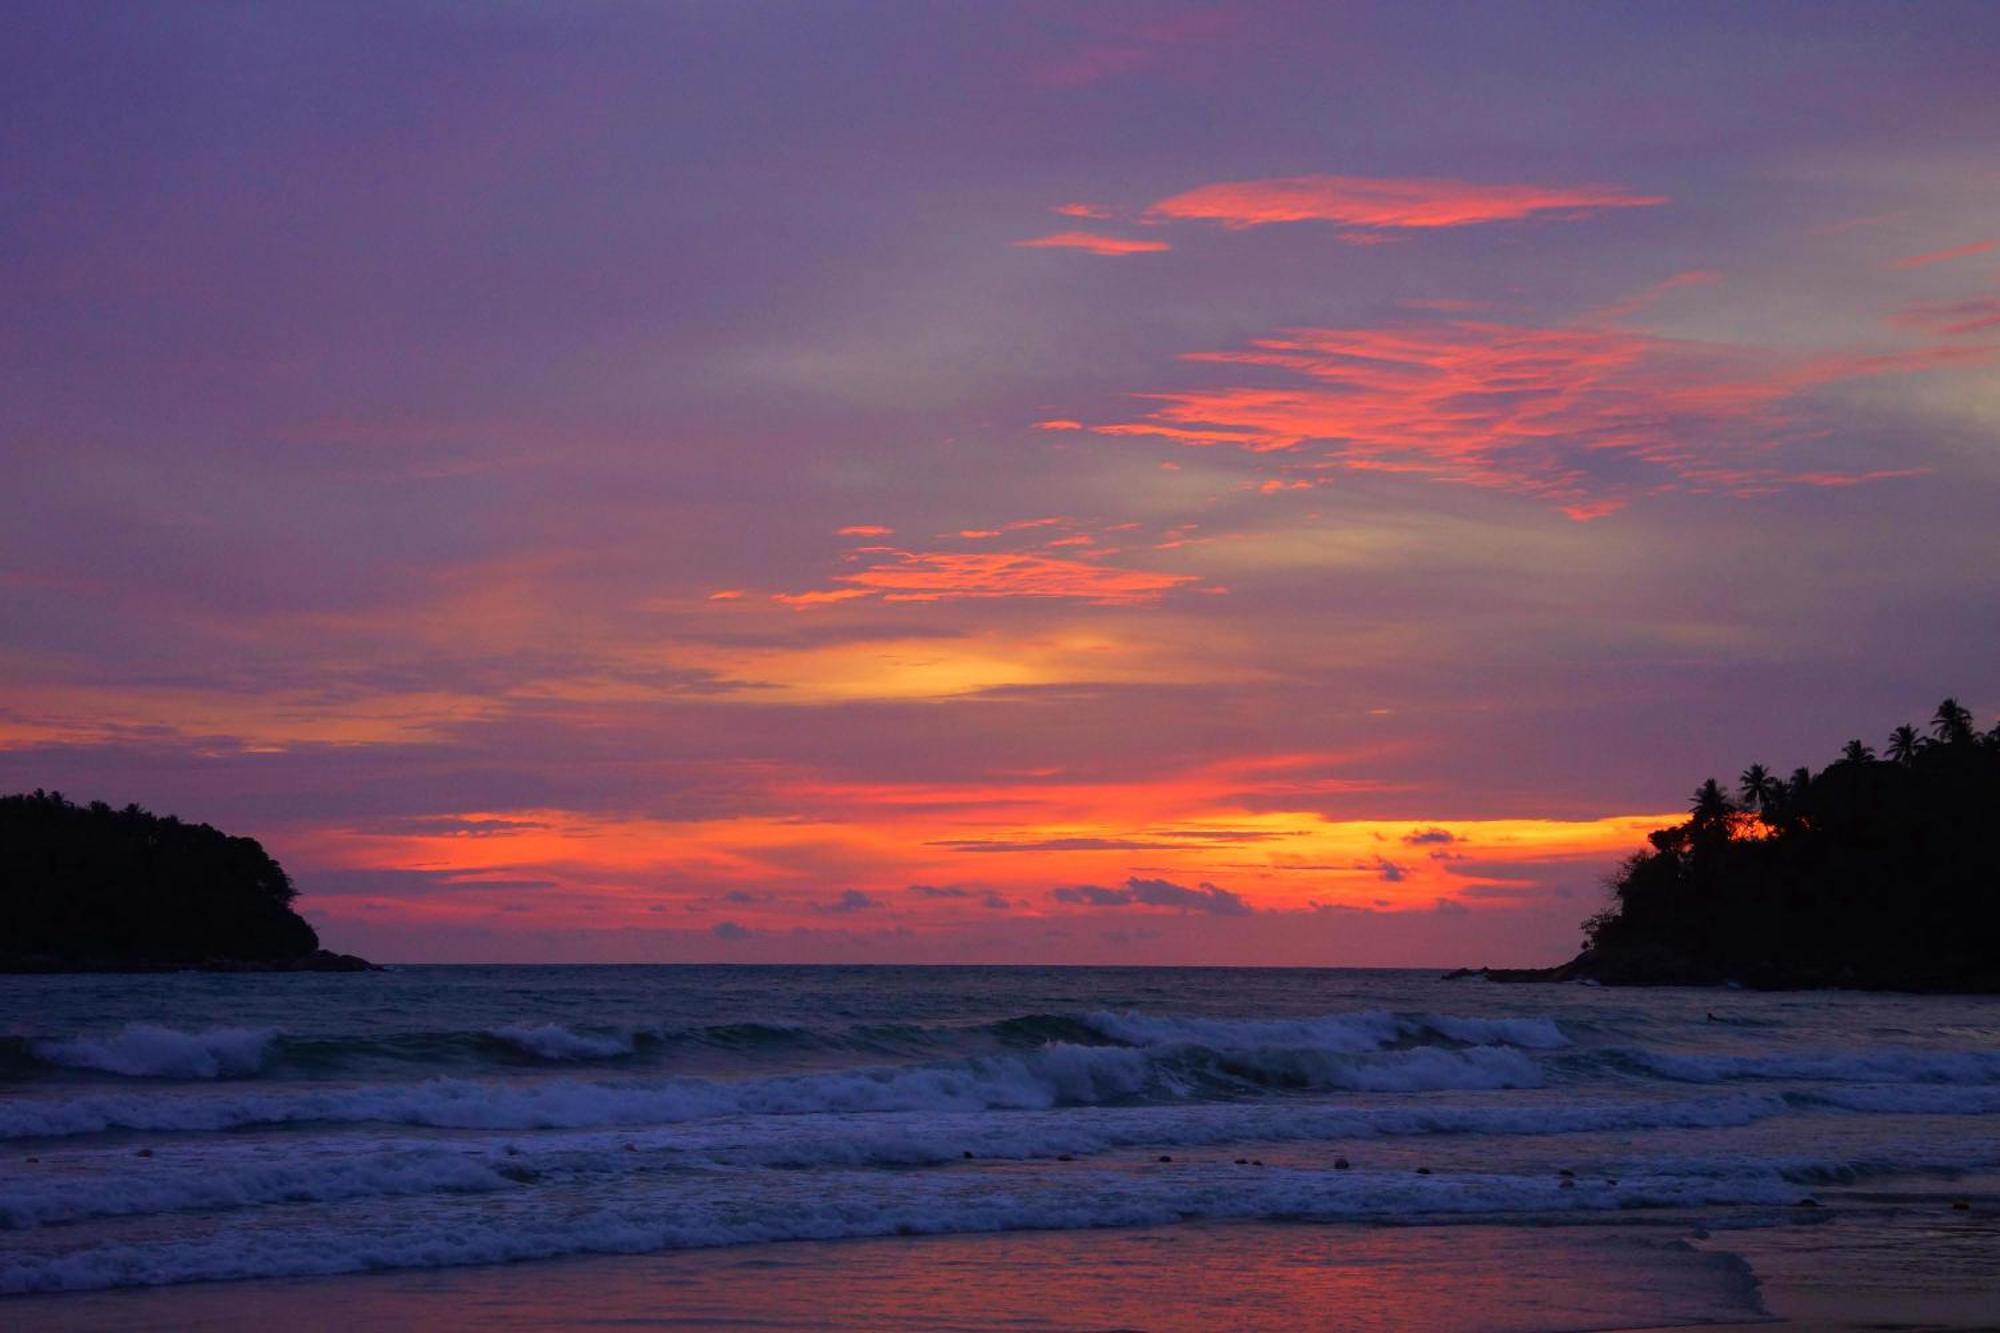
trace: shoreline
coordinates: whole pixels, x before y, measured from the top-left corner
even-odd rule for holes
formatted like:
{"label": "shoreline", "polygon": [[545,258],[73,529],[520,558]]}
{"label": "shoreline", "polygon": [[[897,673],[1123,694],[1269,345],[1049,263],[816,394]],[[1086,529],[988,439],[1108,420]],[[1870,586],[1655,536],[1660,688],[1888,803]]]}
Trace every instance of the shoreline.
{"label": "shoreline", "polygon": [[[1855,1217],[1853,1228],[1831,1235],[1825,1222],[1710,1232],[1697,1223],[1501,1225],[1478,1221],[1382,1226],[1343,1223],[1205,1222],[1153,1227],[807,1241],[340,1276],[205,1283],[0,1298],[0,1316],[23,1327],[113,1331],[163,1327],[328,1329],[442,1326],[466,1321],[497,1329],[546,1329],[592,1322],[668,1328],[1125,1328],[1166,1329],[1323,1327],[1450,1330],[1987,1328],[2000,1301],[2000,1266],[1983,1264],[1983,1286],[1926,1261],[1944,1250],[1963,1255],[1966,1228]],[[1988,1210],[1971,1230],[1982,1255],[2000,1243],[2000,1210]]]}

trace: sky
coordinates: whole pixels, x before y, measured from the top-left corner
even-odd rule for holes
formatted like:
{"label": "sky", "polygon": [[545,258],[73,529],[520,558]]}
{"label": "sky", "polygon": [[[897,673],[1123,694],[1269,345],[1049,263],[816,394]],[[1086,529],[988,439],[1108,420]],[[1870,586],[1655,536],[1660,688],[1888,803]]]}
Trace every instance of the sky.
{"label": "sky", "polygon": [[1820,763],[1957,695],[1989,726],[2000,703],[2000,12],[1991,4],[598,4],[106,5],[9,3],[0,39],[0,787],[138,804],[258,838],[289,870],[326,945],[383,960],[1507,965],[1567,958],[1612,869],[1707,776]]}

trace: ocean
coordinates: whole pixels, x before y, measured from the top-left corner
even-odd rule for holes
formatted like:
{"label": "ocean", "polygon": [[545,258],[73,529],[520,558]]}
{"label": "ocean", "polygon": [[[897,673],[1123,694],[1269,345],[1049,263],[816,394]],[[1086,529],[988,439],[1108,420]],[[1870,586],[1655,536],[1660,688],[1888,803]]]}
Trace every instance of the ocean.
{"label": "ocean", "polygon": [[[578,1256],[649,1256],[680,1271],[687,1300],[753,1299],[740,1284],[699,1294],[743,1254],[775,1256],[754,1283],[758,1298],[826,1316],[834,1279],[944,1254],[937,1237],[976,1239],[1011,1274],[1040,1263],[1049,1302],[1086,1254],[1145,1273],[1205,1246],[1248,1270],[1304,1248],[1335,1268],[1369,1255],[1375,1276],[1475,1262],[1513,1276],[1553,1263],[1569,1296],[1517,1326],[1554,1328],[1762,1317],[1758,1268],[1900,1235],[1945,1286],[2000,1269],[1989,1183],[2000,1166],[2000,999],[1497,984],[1412,971],[953,967],[410,967],[372,974],[0,977],[0,1319],[67,1308],[31,1294],[319,1278],[512,1264],[504,1281],[564,1282]],[[1462,1327],[1511,1327],[1493,1305],[1466,1311]]]}

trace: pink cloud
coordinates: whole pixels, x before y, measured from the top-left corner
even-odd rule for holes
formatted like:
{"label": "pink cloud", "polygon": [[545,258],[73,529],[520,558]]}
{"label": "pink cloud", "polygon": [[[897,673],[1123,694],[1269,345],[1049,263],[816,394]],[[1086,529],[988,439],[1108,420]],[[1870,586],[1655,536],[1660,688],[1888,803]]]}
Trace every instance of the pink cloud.
{"label": "pink cloud", "polygon": [[1889,317],[1889,322],[1895,327],[1946,335],[1964,335],[2000,327],[2000,298],[1984,296],[1954,301],[1934,301],[1910,303]]}
{"label": "pink cloud", "polygon": [[854,537],[872,537],[893,535],[893,529],[885,526],[869,524],[858,524],[843,527],[837,530],[836,535]]}
{"label": "pink cloud", "polygon": [[1596,313],[1596,318],[1603,319],[1621,318],[1648,308],[1668,293],[1686,288],[1711,285],[1721,280],[1721,274],[1715,271],[1697,270],[1676,274]]}
{"label": "pink cloud", "polygon": [[1107,436],[1148,436],[1196,446],[1227,446],[1255,453],[1295,453],[1311,443],[1326,446],[1308,467],[1407,474],[1539,495],[1578,519],[1599,517],[1621,506],[1632,483],[1600,480],[1606,460],[1619,456],[1650,464],[1678,485],[1744,495],[1801,485],[1848,485],[1887,473],[1785,472],[1770,461],[1770,447],[1788,427],[1788,400],[1817,386],[1870,376],[1974,364],[1994,357],[1992,348],[1936,345],[1896,353],[1789,359],[1736,346],[1676,340],[1610,328],[1521,326],[1462,320],[1400,327],[1295,329],[1236,351],[1189,354],[1184,360],[1236,372],[1216,386],[1137,395],[1153,407],[1136,418],[1089,427]]}
{"label": "pink cloud", "polygon": [[1665,196],[1636,194],[1613,186],[1546,187],[1517,184],[1484,184],[1446,178],[1379,178],[1332,176],[1306,176],[1209,184],[1159,201],[1148,212],[1159,219],[1216,221],[1232,230],[1286,222],[1325,221],[1360,230],[1342,239],[1373,241],[1385,230],[1446,228],[1529,218],[1543,213],[1572,218],[1604,209],[1655,206],[1668,202]]}
{"label": "pink cloud", "polygon": [[1102,256],[1125,256],[1135,254],[1164,252],[1173,248],[1168,242],[1120,237],[1077,231],[1069,231],[1013,242],[1017,248],[1072,249]]}
{"label": "pink cloud", "polygon": [[1112,217],[1110,208],[1090,203],[1074,202],[1056,206],[1053,211],[1060,215],[1082,219],[1099,220],[1106,220]]}
{"label": "pink cloud", "polygon": [[1952,248],[1912,255],[1893,261],[1890,268],[1905,270],[1990,252],[2000,248],[2000,238],[1966,244]]}
{"label": "pink cloud", "polygon": [[1044,61],[1033,72],[1035,82],[1054,87],[1086,87],[1151,67],[1184,48],[1207,44],[1221,38],[1236,26],[1236,16],[1226,11],[1200,11],[1156,18],[1118,31],[1105,32],[1097,38]]}

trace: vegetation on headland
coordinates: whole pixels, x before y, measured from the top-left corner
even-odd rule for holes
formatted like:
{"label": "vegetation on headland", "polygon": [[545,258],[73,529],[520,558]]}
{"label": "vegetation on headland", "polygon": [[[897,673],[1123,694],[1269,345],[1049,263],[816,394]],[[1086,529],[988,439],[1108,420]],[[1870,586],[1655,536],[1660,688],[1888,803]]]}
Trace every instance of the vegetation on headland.
{"label": "vegetation on headland", "polygon": [[1610,879],[1614,903],[1584,923],[1585,949],[1573,961],[1553,969],[1478,970],[1495,980],[1593,980],[1608,984],[1739,984],[1765,988],[1842,987],[2000,992],[2000,724],[1982,734],[1968,710],[1949,698],[1938,707],[1926,733],[1908,725],[1895,728],[1880,754],[1857,738],[1817,773],[1802,767],[1783,779],[1759,763],[1744,770],[1734,793],[1712,778],[1695,790],[1688,821],[1650,834],[1650,847],[1631,856]]}
{"label": "vegetation on headland", "polygon": [[321,951],[315,931],[291,906],[296,891],[281,866],[254,840],[128,806],[118,810],[100,801],[85,806],[40,791],[0,798],[0,971],[220,969],[224,970],[361,970],[370,966],[361,959]]}

